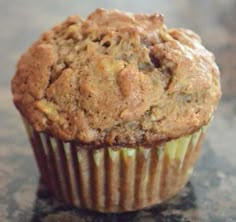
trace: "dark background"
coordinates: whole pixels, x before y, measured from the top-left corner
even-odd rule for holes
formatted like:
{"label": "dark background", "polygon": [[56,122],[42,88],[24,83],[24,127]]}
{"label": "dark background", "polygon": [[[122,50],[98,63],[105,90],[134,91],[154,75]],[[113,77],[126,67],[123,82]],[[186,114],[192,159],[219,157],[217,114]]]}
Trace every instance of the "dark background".
{"label": "dark background", "polygon": [[[0,80],[0,222],[57,221],[176,221],[206,221],[219,222],[223,221],[230,222],[236,221],[236,101],[236,0],[180,0],[176,1],[166,0],[137,1],[131,0],[118,0],[114,1],[108,0],[93,1],[63,0],[38,1],[26,0],[0,0],[0,67],[1,71]],[[19,116],[11,102],[10,81],[14,73],[16,63],[19,57],[41,33],[64,19],[69,15],[79,14],[84,18],[97,7],[112,8],[133,12],[145,12],[149,13],[158,12],[164,14],[166,23],[170,27],[183,27],[192,29],[201,35],[204,45],[210,50],[214,52],[222,74],[222,81],[223,96],[203,147],[202,152],[194,173],[185,189],[175,198],[166,204],[134,213],[118,215],[104,215],[68,208],[57,203],[50,203],[50,198],[42,191],[37,197],[37,190],[40,185],[38,171]]]}

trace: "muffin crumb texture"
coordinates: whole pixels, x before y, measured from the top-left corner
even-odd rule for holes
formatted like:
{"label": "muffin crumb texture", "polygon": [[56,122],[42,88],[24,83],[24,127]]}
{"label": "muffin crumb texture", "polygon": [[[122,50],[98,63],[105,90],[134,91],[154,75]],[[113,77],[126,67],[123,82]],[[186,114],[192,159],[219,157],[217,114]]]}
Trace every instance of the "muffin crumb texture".
{"label": "muffin crumb texture", "polygon": [[42,35],[22,56],[17,66],[17,70],[12,82],[12,88],[15,104],[22,114],[33,126],[38,131],[45,131],[56,137],[66,141],[75,140],[84,145],[103,146],[124,146],[131,147],[142,146],[149,147],[171,139],[192,133],[208,122],[213,113],[220,96],[219,70],[215,63],[213,55],[202,46],[200,37],[190,30],[182,29],[168,29],[163,22],[163,16],[156,14],[151,15],[123,13],[117,10],[110,10],[98,9],[84,20],[77,16],[73,16]]}

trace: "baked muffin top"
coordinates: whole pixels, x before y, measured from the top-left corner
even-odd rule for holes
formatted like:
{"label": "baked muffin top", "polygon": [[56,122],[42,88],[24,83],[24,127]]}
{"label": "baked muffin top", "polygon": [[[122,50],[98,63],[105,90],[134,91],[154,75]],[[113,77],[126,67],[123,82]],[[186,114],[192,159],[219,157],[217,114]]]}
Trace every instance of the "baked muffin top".
{"label": "baked muffin top", "polygon": [[122,146],[133,147],[140,146],[151,147],[168,140],[192,133],[208,122],[213,113],[221,94],[219,79],[219,71],[212,53],[208,51],[202,46],[200,37],[192,31],[184,29],[168,29],[163,22],[163,16],[159,14],[152,15],[124,13],[117,10],[111,10],[97,9],[84,20],[77,16],[70,17],[44,34],[23,54],[18,63],[16,73],[12,81],[13,100],[16,106],[23,115],[37,131],[43,131],[63,140],[67,141],[74,140],[81,144],[97,147],[102,146]]}

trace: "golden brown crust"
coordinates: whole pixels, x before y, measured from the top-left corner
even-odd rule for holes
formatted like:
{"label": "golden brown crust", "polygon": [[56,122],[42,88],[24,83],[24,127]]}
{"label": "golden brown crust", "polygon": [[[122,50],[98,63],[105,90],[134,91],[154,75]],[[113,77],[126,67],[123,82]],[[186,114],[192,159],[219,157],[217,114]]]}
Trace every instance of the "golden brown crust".
{"label": "golden brown crust", "polygon": [[120,12],[116,10],[107,11],[99,8],[84,21],[77,16],[71,17],[42,36],[21,58],[18,64],[16,73],[12,81],[12,89],[14,97],[14,102],[22,114],[34,127],[38,131],[45,131],[63,140],[76,140],[80,143],[97,146],[102,145],[125,145],[130,147],[140,145],[149,146],[190,133],[207,123],[215,108],[220,97],[219,71],[212,54],[203,47],[199,36],[189,30],[179,29],[167,29],[163,23],[163,17],[157,14],[151,15],[140,14],[136,15]]}

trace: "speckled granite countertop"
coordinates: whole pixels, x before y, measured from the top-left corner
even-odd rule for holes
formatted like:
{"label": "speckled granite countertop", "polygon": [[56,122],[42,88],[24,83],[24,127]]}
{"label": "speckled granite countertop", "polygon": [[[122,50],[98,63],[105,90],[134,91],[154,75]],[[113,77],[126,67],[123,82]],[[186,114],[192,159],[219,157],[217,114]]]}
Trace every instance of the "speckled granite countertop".
{"label": "speckled granite countertop", "polygon": [[[123,0],[111,1],[79,1],[75,0],[67,1],[63,0],[45,1],[6,1],[0,0],[0,23],[1,27],[0,42],[0,65],[1,69],[0,84],[0,209],[0,222],[50,222],[61,221],[65,222],[94,221],[121,221],[152,222],[156,221],[165,222],[231,222],[236,221],[236,86],[236,62],[235,58],[236,54],[236,0],[210,0],[188,1],[184,0],[174,1],[169,0],[165,1],[158,0],[144,1],[137,2],[133,0],[127,1]],[[187,186],[173,199],[165,204],[142,211],[124,214],[101,214],[69,208],[53,201],[40,183],[38,171],[19,116],[12,104],[9,86],[11,78],[14,72],[16,62],[20,55],[38,36],[42,32],[66,17],[66,15],[79,13],[84,16],[97,7],[116,8],[128,11],[139,12],[151,12],[156,11],[165,13],[169,26],[181,26],[193,29],[201,35],[205,45],[215,53],[222,72],[222,83],[224,95],[215,116],[214,120],[202,149],[201,155],[194,172]]]}

